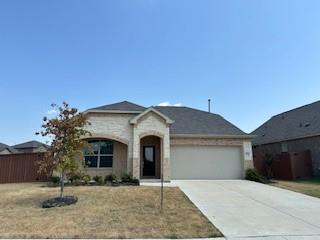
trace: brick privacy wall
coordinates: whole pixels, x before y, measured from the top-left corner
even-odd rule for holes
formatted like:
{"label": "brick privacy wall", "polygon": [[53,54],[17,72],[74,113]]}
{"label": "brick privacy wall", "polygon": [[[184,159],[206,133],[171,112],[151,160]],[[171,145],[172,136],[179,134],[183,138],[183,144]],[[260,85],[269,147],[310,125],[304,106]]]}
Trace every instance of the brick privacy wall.
{"label": "brick privacy wall", "polygon": [[[298,139],[289,141],[285,141],[288,147],[288,152],[301,152],[305,151],[310,150],[311,156],[312,161],[313,175],[318,176],[320,176],[320,170],[319,172],[320,164],[320,136],[316,136],[318,137],[313,137]],[[281,143],[270,143],[272,144],[267,144],[259,146],[254,146],[253,150],[254,154],[255,155],[259,154],[259,152],[278,154],[282,153],[281,148]]]}
{"label": "brick privacy wall", "polygon": [[9,183],[26,182],[47,181],[47,174],[38,174],[38,166],[34,163],[44,157],[44,153],[23,153],[21,154],[16,154],[0,155],[0,183]]}

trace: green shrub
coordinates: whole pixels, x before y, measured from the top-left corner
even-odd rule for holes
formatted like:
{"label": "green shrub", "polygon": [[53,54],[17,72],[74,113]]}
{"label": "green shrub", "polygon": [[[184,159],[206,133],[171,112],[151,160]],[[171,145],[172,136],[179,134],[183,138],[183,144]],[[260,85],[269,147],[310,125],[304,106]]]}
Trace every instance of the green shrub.
{"label": "green shrub", "polygon": [[131,183],[132,182],[132,178],[131,175],[130,175],[126,173],[122,175],[121,180],[123,183]]}
{"label": "green shrub", "polygon": [[139,179],[135,178],[134,177],[131,181],[131,183],[132,183],[136,185],[140,185],[140,183]]}
{"label": "green shrub", "polygon": [[80,173],[73,173],[75,174],[71,174],[69,177],[70,182],[71,180],[71,183],[78,182],[82,179],[82,174]]}
{"label": "green shrub", "polygon": [[91,179],[90,175],[89,175],[86,174],[82,176],[82,180],[83,180],[85,184],[88,184]]}
{"label": "green shrub", "polygon": [[122,183],[127,183],[136,185],[140,185],[140,183],[139,179],[134,178],[130,175],[126,173],[122,175],[121,180]]}
{"label": "green shrub", "polygon": [[96,183],[101,185],[102,183],[103,185],[103,177],[101,176],[97,176],[99,175],[95,176],[94,175],[93,179]]}
{"label": "green shrub", "polygon": [[105,183],[110,182],[117,181],[117,176],[115,174],[111,173],[111,174],[106,175],[104,181]]}
{"label": "green shrub", "polygon": [[262,182],[262,178],[261,177],[257,171],[257,170],[253,168],[250,168],[246,170],[246,174],[245,179],[252,181],[258,182]]}
{"label": "green shrub", "polygon": [[58,176],[50,176],[48,179],[48,181],[54,183],[54,184],[58,184],[60,181],[60,177]]}

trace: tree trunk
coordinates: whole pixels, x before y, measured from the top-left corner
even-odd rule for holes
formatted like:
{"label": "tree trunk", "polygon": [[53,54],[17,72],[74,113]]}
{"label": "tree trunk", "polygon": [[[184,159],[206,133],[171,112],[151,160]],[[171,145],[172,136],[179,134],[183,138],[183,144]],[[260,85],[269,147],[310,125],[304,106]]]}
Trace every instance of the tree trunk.
{"label": "tree trunk", "polygon": [[61,171],[60,184],[60,198],[64,197],[63,196],[64,188],[64,170]]}

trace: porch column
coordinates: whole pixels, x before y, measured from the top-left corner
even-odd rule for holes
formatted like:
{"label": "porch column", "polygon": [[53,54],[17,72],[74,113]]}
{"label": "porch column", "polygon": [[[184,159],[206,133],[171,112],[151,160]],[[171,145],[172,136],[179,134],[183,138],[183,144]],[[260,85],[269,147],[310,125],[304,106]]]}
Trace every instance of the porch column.
{"label": "porch column", "polygon": [[133,151],[132,166],[132,176],[135,178],[140,179],[140,140],[136,130],[136,125],[134,125],[133,130],[133,146],[132,146]]}
{"label": "porch column", "polygon": [[170,181],[171,177],[170,160],[170,139],[169,132],[163,136],[163,140],[162,147],[163,148],[162,153],[163,151],[162,165],[161,169],[163,170],[163,175],[164,181]]}

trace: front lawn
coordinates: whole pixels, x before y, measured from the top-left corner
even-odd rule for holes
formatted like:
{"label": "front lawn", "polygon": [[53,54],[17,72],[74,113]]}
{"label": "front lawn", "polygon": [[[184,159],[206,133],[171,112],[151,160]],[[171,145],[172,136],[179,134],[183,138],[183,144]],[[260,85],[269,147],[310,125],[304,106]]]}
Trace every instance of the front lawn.
{"label": "front lawn", "polygon": [[87,186],[65,188],[66,195],[76,195],[79,199],[77,204],[60,208],[41,209],[41,202],[47,199],[58,195],[59,188],[41,187],[41,184],[2,184],[0,188],[0,238],[204,238],[221,236],[221,234],[189,200],[179,188],[164,188],[164,211],[160,214],[160,189],[156,187],[111,187],[99,186],[93,187]]}
{"label": "front lawn", "polygon": [[315,197],[316,197],[320,198],[320,178],[311,178],[313,179],[301,180],[289,181],[277,180],[273,180],[271,185],[298,192]]}

